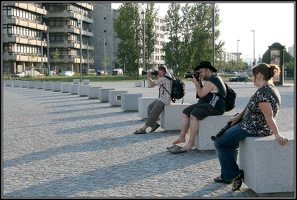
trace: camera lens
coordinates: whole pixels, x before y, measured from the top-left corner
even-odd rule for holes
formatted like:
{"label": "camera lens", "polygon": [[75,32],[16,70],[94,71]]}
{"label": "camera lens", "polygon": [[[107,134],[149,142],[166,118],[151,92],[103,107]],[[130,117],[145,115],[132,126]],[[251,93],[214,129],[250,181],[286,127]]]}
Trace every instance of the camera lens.
{"label": "camera lens", "polygon": [[146,71],[142,71],[142,75],[144,75],[148,73]]}

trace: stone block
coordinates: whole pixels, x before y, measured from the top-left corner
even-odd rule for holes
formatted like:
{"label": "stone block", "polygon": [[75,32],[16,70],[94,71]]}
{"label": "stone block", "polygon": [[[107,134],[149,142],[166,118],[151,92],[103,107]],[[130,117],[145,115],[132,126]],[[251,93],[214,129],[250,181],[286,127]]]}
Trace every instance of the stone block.
{"label": "stone block", "polygon": [[36,89],[44,89],[45,85],[45,82],[41,81],[37,81],[39,82],[36,82]]}
{"label": "stone block", "polygon": [[135,83],[135,87],[142,87],[142,81],[136,81]]}
{"label": "stone block", "polygon": [[89,83],[89,79],[84,79],[83,81],[83,85],[88,85]]}
{"label": "stone block", "polygon": [[147,109],[149,105],[150,104],[158,98],[154,97],[139,97],[138,100],[138,116],[143,119],[147,119],[148,117],[148,113]]}
{"label": "stone block", "polygon": [[121,96],[121,109],[125,111],[137,111],[138,109],[138,98],[141,97],[142,97],[142,93],[122,93]]}
{"label": "stone block", "polygon": [[85,96],[87,96],[89,91],[90,87],[89,85],[79,85],[78,90],[78,95],[82,97]]}
{"label": "stone block", "polygon": [[29,86],[29,82],[31,81],[22,81],[21,83],[21,87],[24,88],[28,88]]}
{"label": "stone block", "polygon": [[88,99],[98,99],[98,97],[99,91],[101,87],[90,87],[89,91],[88,92]]}
{"label": "stone block", "polygon": [[112,106],[120,106],[121,104],[121,94],[123,93],[127,93],[127,91],[114,90],[110,90],[109,93],[109,102],[111,105]]}
{"label": "stone block", "polygon": [[212,140],[211,141],[211,136],[216,136],[219,131],[224,127],[227,125],[227,121],[234,116],[234,114],[224,113],[223,115],[219,115],[209,116],[203,119],[204,120],[199,120],[199,129],[197,134],[195,138],[195,145],[196,149],[201,150],[215,150],[214,144]]}
{"label": "stone block", "polygon": [[79,84],[80,83],[80,79],[73,79],[73,84]]}
{"label": "stone block", "polygon": [[182,116],[182,111],[187,107],[191,105],[192,104],[186,103],[182,103],[184,104],[178,103],[173,103],[170,105],[165,105],[163,112],[161,114],[160,118],[161,126],[165,131],[180,130],[181,130]]}
{"label": "stone block", "polygon": [[30,81],[29,84],[29,88],[31,89],[36,88],[36,82],[34,81]]}
{"label": "stone block", "polygon": [[53,90],[52,88],[53,92],[61,92],[61,82],[53,82]]}
{"label": "stone block", "polygon": [[116,90],[113,88],[100,88],[99,91],[98,95],[98,99],[102,102],[108,102],[109,100],[109,91],[112,90]]}
{"label": "stone block", "polygon": [[71,87],[70,88],[71,84],[69,83],[62,83],[61,86],[61,92],[64,93],[70,93]]}
{"label": "stone block", "polygon": [[78,94],[78,90],[79,84],[71,84],[70,87],[70,93],[73,94]]}
{"label": "stone block", "polygon": [[21,80],[13,80],[13,83],[12,83],[14,87],[21,87]]}
{"label": "stone block", "polygon": [[44,89],[47,90],[52,90],[53,88],[53,82],[45,82]]}
{"label": "stone block", "polygon": [[13,81],[11,80],[4,80],[5,87],[6,86],[13,86]]}
{"label": "stone block", "polygon": [[248,137],[239,143],[239,163],[240,167],[244,172],[244,183],[255,192],[260,194],[267,193],[274,193],[293,192],[295,187],[295,183],[294,179],[296,175],[294,171],[295,156],[295,145],[294,132],[281,132],[280,134],[288,138],[290,140],[284,145],[280,145],[275,139],[274,135],[263,137]]}

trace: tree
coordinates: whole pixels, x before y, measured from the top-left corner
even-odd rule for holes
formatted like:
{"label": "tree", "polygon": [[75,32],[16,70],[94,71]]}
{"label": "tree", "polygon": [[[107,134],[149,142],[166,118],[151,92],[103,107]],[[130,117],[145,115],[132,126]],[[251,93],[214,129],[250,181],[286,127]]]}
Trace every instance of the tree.
{"label": "tree", "polygon": [[106,70],[108,65],[110,64],[110,59],[108,55],[107,54],[105,55],[104,56],[102,60],[102,64],[104,68],[104,74],[106,74],[107,70]]}
{"label": "tree", "polygon": [[88,61],[89,65],[94,65],[94,59],[90,51],[88,58]]}
{"label": "tree", "polygon": [[56,71],[57,65],[56,67],[57,63],[57,61],[58,63],[60,59],[59,56],[60,58],[59,51],[56,47],[56,49],[53,55],[54,60],[55,64],[55,70],[53,71]]}
{"label": "tree", "polygon": [[141,48],[141,28],[139,10],[141,9],[137,3],[123,3],[118,10],[118,16],[114,23],[114,28],[116,33],[116,37],[120,39],[118,46],[118,50],[117,54],[119,65],[125,66],[125,70],[128,74],[133,75],[137,75],[137,78],[139,78],[139,74],[138,72],[140,64]]}

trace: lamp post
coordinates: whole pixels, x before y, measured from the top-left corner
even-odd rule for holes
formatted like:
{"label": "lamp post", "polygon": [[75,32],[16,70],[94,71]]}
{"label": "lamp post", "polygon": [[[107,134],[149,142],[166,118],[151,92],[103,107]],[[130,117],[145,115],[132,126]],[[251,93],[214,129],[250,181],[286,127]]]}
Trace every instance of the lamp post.
{"label": "lamp post", "polygon": [[214,62],[215,47],[215,43],[214,32],[215,16],[215,3],[211,3],[212,9],[212,65],[215,66],[214,64],[215,60]]}
{"label": "lamp post", "polygon": [[83,57],[82,52],[82,12],[80,12],[80,18],[79,22],[81,23],[79,23],[80,29],[79,27],[80,31],[80,82],[82,85],[82,61]]}
{"label": "lamp post", "polygon": [[[99,38],[99,40],[103,40],[104,44],[103,42],[104,55],[102,61],[107,58],[104,57],[106,57],[106,53],[105,42],[105,38]],[[106,70],[104,66],[104,74],[106,74]]]}
{"label": "lamp post", "polygon": [[47,31],[47,62],[48,76],[50,75],[50,64],[49,59],[50,61],[49,52],[49,45],[50,47],[49,42],[49,34]]}
{"label": "lamp post", "polygon": [[238,47],[238,42],[241,40],[237,40],[237,63],[238,73],[239,71],[238,58],[239,58]]}
{"label": "lamp post", "polygon": [[255,56],[255,30],[251,30],[252,33],[253,31],[253,65],[257,64],[256,63]]}
{"label": "lamp post", "polygon": [[[142,58],[143,62],[143,70],[145,70],[145,15],[144,8],[144,4],[142,4],[142,13],[141,11],[142,17],[142,48],[143,54]],[[145,75],[144,77],[144,88],[145,86]],[[139,77],[139,72],[137,73],[138,75]]]}

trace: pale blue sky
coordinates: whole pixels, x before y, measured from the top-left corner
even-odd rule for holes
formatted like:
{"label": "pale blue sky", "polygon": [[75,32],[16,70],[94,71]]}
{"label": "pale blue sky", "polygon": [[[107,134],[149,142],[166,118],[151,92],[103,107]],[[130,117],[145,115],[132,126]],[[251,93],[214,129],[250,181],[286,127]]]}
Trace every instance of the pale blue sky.
{"label": "pale blue sky", "polygon": [[[257,58],[263,55],[270,45],[275,42],[279,42],[287,48],[293,46],[295,41],[295,2],[285,3],[268,3],[264,2],[260,3],[241,3],[237,2],[235,3],[215,3],[219,6],[220,14],[220,31],[221,33],[220,40],[225,41],[224,51],[229,52],[237,52],[237,40],[241,40],[238,43],[238,51],[242,53],[242,58],[253,58],[253,32],[250,31],[255,29],[255,57]],[[165,16],[170,3],[155,3],[156,7],[159,7],[159,15]],[[121,3],[112,3],[112,8],[118,8]]]}

